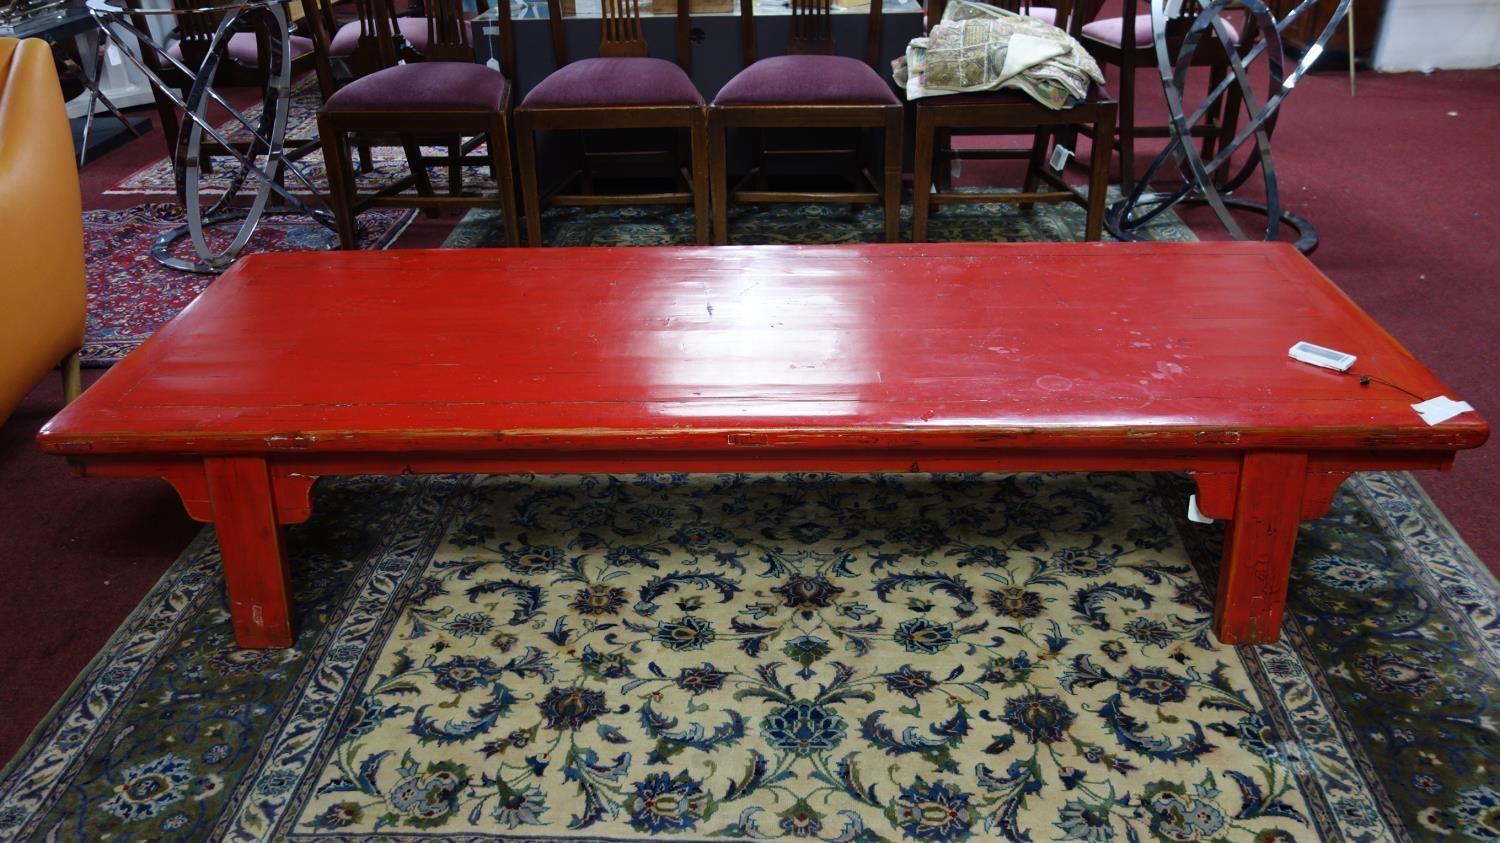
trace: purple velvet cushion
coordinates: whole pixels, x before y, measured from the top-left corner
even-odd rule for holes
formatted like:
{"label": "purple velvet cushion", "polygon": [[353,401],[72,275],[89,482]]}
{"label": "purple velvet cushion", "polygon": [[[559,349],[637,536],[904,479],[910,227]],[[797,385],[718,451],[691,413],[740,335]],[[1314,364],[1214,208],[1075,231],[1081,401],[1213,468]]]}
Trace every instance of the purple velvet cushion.
{"label": "purple velvet cushion", "polygon": [[743,70],[725,84],[714,101],[715,105],[819,104],[835,105],[896,105],[898,101],[889,84],[865,63],[853,58],[823,55],[788,55],[762,59]]}
{"label": "purple velvet cushion", "polygon": [[[227,52],[230,58],[240,64],[252,67],[259,67],[259,58],[255,34],[251,32],[241,32],[231,36]],[[303,36],[290,35],[292,59],[295,59],[314,51],[314,44],[312,40]],[[167,50],[170,55],[179,60],[183,59],[181,41],[173,43]]]}
{"label": "purple velvet cushion", "polygon": [[1043,21],[1049,24],[1056,25],[1057,9],[1049,7],[1039,7],[1033,6],[1027,12],[1027,16]]}
{"label": "purple velvet cushion", "polygon": [[328,111],[498,111],[505,109],[507,81],[502,74],[483,65],[464,62],[417,62],[390,67],[356,80],[334,93],[323,107]]}
{"label": "purple velvet cushion", "polygon": [[[1084,36],[1100,42],[1116,46],[1121,46],[1124,23],[1123,18],[1116,17],[1096,20],[1084,25],[1081,31]],[[1137,15],[1134,20],[1135,36],[1135,46],[1148,46],[1152,44],[1152,29],[1150,15]],[[1238,32],[1235,26],[1226,20],[1233,41],[1238,42]]]}
{"label": "purple velvet cushion", "polygon": [[575,61],[552,73],[528,93],[521,108],[577,108],[640,105],[699,105],[704,101],[686,74],[677,64],[658,58],[642,57],[601,57]]}
{"label": "purple velvet cushion", "polygon": [[[330,41],[329,52],[331,56],[343,58],[353,55],[357,47],[361,32],[361,21],[355,20],[341,26]],[[396,21],[399,32],[414,50],[421,52],[428,44],[428,20],[424,17],[397,17]]]}

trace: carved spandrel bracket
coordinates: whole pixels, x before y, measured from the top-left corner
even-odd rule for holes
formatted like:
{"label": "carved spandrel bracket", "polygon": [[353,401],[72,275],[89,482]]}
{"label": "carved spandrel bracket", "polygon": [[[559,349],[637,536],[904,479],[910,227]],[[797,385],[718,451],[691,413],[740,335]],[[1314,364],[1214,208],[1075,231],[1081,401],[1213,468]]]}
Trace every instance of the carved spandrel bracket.
{"label": "carved spandrel bracket", "polygon": [[[311,515],[311,490],[318,478],[314,475],[290,473],[273,475],[273,495],[278,524],[304,523]],[[178,492],[190,517],[201,522],[213,522],[214,512],[204,471],[200,464],[164,472],[164,476]]]}

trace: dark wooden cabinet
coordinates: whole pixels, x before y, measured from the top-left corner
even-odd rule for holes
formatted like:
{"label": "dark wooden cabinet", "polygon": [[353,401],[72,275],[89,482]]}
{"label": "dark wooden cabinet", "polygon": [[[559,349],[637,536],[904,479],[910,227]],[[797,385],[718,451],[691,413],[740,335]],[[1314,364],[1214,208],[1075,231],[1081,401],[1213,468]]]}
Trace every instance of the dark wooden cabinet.
{"label": "dark wooden cabinet", "polygon": [[[1373,57],[1385,8],[1385,0],[1354,0],[1352,7],[1355,21],[1354,52],[1356,61],[1368,67]],[[1289,49],[1299,55],[1314,42],[1338,7],[1336,0],[1322,0],[1315,8],[1293,23],[1282,34]],[[1340,22],[1337,31],[1327,44],[1325,54],[1318,61],[1314,69],[1327,70],[1346,66],[1349,47],[1347,22]],[[1293,0],[1279,0],[1271,5],[1279,17],[1292,10],[1298,4]]]}

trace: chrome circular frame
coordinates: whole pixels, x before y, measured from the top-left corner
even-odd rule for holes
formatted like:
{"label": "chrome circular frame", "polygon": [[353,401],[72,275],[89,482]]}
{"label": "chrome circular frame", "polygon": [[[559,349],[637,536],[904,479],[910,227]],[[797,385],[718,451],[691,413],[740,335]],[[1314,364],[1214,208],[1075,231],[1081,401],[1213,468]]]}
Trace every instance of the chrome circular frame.
{"label": "chrome circular frame", "polygon": [[[314,205],[291,193],[282,182],[287,174],[299,180],[315,198],[319,195],[309,177],[288,157],[285,146],[291,84],[291,47],[286,12],[281,0],[253,0],[197,7],[185,13],[223,13],[200,68],[192,70],[133,24],[132,15],[184,15],[182,9],[127,9],[104,0],[88,0],[87,6],[109,38],[117,43],[121,51],[186,117],[178,137],[173,171],[177,194],[188,221],[160,237],[150,250],[152,257],[169,268],[213,275],[227,268],[248,243],[266,213],[304,213],[330,229],[337,228],[332,215],[316,198]],[[262,31],[268,45],[260,120],[255,124],[212,88],[212,80],[228,55],[230,39],[238,33]],[[202,189],[202,150],[205,134],[239,165],[223,195],[208,203]],[[184,100],[123,42],[126,34],[134,36],[143,49],[155,49],[160,59],[194,80]],[[208,119],[212,104],[225,110],[250,134],[249,148],[241,152]],[[209,243],[207,231],[230,226],[227,245],[217,249]],[[174,257],[173,246],[185,236],[192,242],[195,258]],[[235,202],[248,179],[254,178],[254,193],[247,206]],[[272,207],[273,194],[282,202]]]}
{"label": "chrome circular frame", "polygon": [[[1135,231],[1164,211],[1180,203],[1209,205],[1230,236],[1240,240],[1250,239],[1230,209],[1246,210],[1266,218],[1261,240],[1278,240],[1282,223],[1299,234],[1294,245],[1305,254],[1315,250],[1318,240],[1316,229],[1308,220],[1282,207],[1270,141],[1281,103],[1315,62],[1349,10],[1351,0],[1341,0],[1322,31],[1289,74],[1286,70],[1281,31],[1319,4],[1320,0],[1303,0],[1278,22],[1264,0],[1209,0],[1187,31],[1174,64],[1166,39],[1165,0],[1151,0],[1153,37],[1158,67],[1170,112],[1171,139],[1127,197],[1110,205],[1104,222],[1115,238],[1132,241]],[[1232,8],[1244,11],[1259,37],[1243,57],[1231,46],[1214,46],[1227,54],[1230,72],[1189,114],[1184,104],[1189,67],[1205,35],[1212,29],[1220,45],[1235,43],[1222,13]],[[1228,93],[1227,100],[1237,109],[1242,104],[1250,120],[1229,142],[1221,144],[1212,160],[1206,162],[1192,140],[1191,129]],[[1170,159],[1175,161],[1184,181],[1172,192],[1148,191],[1151,181]],[[1257,202],[1231,196],[1260,169],[1267,201]],[[1264,54],[1267,66],[1267,95],[1263,102],[1256,94],[1247,67]],[[1213,174],[1229,165],[1233,156],[1254,137],[1254,150],[1232,177],[1216,184]]]}

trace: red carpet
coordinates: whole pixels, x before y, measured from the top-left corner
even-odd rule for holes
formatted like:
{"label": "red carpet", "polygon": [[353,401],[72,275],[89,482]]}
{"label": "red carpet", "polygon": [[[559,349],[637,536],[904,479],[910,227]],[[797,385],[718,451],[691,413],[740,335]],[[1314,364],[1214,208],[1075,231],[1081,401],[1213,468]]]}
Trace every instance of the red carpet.
{"label": "red carpet", "polygon": [[[1324,239],[1313,260],[1466,399],[1494,418],[1500,417],[1500,313],[1492,277],[1500,257],[1488,188],[1500,182],[1500,159],[1489,153],[1500,130],[1500,71],[1390,76],[1360,75],[1358,97],[1349,98],[1346,77],[1335,74],[1307,78],[1289,100],[1275,140],[1284,193],[1291,207],[1315,221]],[[0,429],[0,579],[0,708],[0,760],[9,756],[199,527],[185,517],[171,489],[161,482],[108,480],[71,481],[61,461],[41,455],[31,440],[39,426],[62,405],[56,376],[50,377]],[[1500,445],[1461,455],[1452,474],[1424,473],[1419,478],[1490,569],[1500,568],[1500,532],[1492,525],[1494,501],[1500,498]],[[101,197],[103,190],[165,153],[159,134],[129,144],[83,170],[86,207],[119,208],[138,203],[139,197]],[[436,246],[457,217],[432,220],[420,216],[399,245]],[[1202,237],[1215,236],[1216,222],[1197,212],[1189,215]]]}

